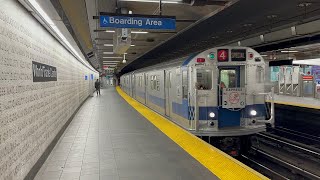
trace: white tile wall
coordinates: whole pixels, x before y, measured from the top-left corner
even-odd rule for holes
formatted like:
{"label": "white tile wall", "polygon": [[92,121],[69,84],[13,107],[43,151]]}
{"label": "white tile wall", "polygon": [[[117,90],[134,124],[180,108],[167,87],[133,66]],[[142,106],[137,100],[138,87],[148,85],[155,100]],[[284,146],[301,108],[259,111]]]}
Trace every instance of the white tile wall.
{"label": "white tile wall", "polygon": [[[68,119],[89,94],[89,81],[84,78],[87,75],[93,73],[79,62],[55,39],[35,19],[15,0],[1,0],[0,3],[0,179],[10,180],[11,179],[23,179]],[[33,83],[32,78],[32,61],[34,61],[56,67],[58,74],[58,81],[50,82]]]}

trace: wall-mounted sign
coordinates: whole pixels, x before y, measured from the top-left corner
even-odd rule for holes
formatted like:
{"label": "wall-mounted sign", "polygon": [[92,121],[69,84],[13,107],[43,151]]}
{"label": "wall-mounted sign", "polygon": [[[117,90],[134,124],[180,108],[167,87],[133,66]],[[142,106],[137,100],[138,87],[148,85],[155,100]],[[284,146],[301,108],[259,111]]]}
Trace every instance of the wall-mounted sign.
{"label": "wall-mounted sign", "polygon": [[57,71],[56,67],[51,66],[44,64],[32,61],[32,66],[33,82],[42,82],[53,81],[57,81]]}
{"label": "wall-mounted sign", "polygon": [[85,76],[85,80],[88,80],[88,76],[86,74]]}
{"label": "wall-mounted sign", "polygon": [[175,30],[176,28],[176,21],[175,17],[167,16],[162,16],[160,17],[154,16],[134,15],[128,15],[122,16],[124,15],[107,14],[109,15],[101,15],[100,18],[100,27],[124,28],[128,28],[147,29],[154,29],[171,30]]}

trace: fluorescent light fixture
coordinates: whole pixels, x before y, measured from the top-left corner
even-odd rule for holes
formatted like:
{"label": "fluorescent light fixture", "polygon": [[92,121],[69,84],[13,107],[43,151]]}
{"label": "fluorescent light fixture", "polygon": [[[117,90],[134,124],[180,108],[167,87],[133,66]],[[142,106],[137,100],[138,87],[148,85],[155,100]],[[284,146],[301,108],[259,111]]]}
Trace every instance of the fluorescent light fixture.
{"label": "fluorescent light fixture", "polygon": [[104,44],[104,46],[109,47],[113,47],[113,44]]}
{"label": "fluorescent light fixture", "polygon": [[320,66],[320,58],[316,58],[318,59],[311,59],[299,60],[295,60],[292,62],[293,64],[302,65],[315,65]]}
{"label": "fluorescent light fixture", "polygon": [[[119,0],[121,3],[121,1],[124,2],[135,2],[150,3],[159,3],[159,0]],[[164,3],[168,3],[175,4],[182,3],[182,0],[165,0],[161,2]]]}
{"label": "fluorescent light fixture", "polygon": [[[144,31],[131,31],[132,34],[146,34],[150,32]],[[107,30],[104,32],[111,33],[115,33],[115,31],[113,30]]]}
{"label": "fluorescent light fixture", "polygon": [[281,53],[296,53],[300,51],[292,50],[282,50]]}
{"label": "fluorescent light fixture", "polygon": [[103,52],[103,54],[115,54],[112,52]]}
{"label": "fluorescent light fixture", "polygon": [[122,59],[124,57],[102,57],[105,59]]}
{"label": "fluorescent light fixture", "polygon": [[105,62],[110,62],[117,63],[121,61],[102,61]]}
{"label": "fluorescent light fixture", "polygon": [[46,25],[50,27],[53,32],[58,38],[61,43],[62,40],[62,43],[79,61],[90,69],[94,71],[96,71],[89,65],[87,61],[84,60],[83,56],[80,55],[73,47],[67,39],[61,32],[59,29],[52,20],[45,12],[36,0],[29,0],[27,1],[26,1],[30,8],[43,20]]}
{"label": "fluorescent light fixture", "polygon": [[135,34],[146,34],[150,32],[142,31],[133,31],[130,33]]}
{"label": "fluorescent light fixture", "polygon": [[132,47],[137,46],[135,45],[129,45]]}

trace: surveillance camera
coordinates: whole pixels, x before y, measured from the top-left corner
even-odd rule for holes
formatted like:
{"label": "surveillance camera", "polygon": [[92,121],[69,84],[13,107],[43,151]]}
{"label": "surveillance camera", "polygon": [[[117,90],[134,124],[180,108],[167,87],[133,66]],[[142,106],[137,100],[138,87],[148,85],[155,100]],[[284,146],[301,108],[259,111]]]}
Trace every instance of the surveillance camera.
{"label": "surveillance camera", "polygon": [[127,39],[127,37],[121,37],[122,41],[126,41]]}

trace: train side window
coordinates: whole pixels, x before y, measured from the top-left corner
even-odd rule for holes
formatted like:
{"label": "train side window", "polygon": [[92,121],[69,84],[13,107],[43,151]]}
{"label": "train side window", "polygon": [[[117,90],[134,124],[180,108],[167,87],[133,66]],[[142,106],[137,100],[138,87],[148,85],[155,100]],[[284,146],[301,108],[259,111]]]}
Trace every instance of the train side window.
{"label": "train side window", "polygon": [[150,85],[152,91],[153,89],[153,77],[155,76],[151,76],[150,81]]}
{"label": "train side window", "polygon": [[223,69],[221,70],[220,71],[220,87],[223,88],[234,88],[238,87],[237,82],[236,70],[234,69]]}
{"label": "train side window", "polygon": [[157,76],[154,76],[153,87],[154,90],[157,90]]}
{"label": "train side window", "polygon": [[188,75],[187,71],[182,71],[182,97],[186,99],[187,97],[188,99],[188,78],[187,74]]}
{"label": "train side window", "polygon": [[212,89],[212,70],[206,69],[198,69],[197,72],[197,81],[196,88],[200,90],[208,90]]}

